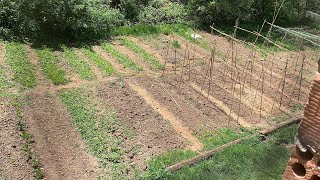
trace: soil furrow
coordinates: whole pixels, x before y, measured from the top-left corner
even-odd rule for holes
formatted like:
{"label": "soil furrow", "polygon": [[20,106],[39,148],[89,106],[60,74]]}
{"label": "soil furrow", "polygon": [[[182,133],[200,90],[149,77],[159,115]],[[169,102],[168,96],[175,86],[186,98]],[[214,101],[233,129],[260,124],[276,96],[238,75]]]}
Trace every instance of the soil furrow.
{"label": "soil furrow", "polygon": [[27,102],[28,106],[23,107],[23,112],[26,117],[26,123],[29,128],[29,132],[33,137],[35,149],[40,161],[43,165],[45,176],[48,179],[96,179],[100,170],[96,159],[86,152],[86,146],[81,140],[79,133],[75,130],[72,124],[72,120],[66,109],[63,106],[54,94],[42,94],[38,92],[29,92],[27,95]]}

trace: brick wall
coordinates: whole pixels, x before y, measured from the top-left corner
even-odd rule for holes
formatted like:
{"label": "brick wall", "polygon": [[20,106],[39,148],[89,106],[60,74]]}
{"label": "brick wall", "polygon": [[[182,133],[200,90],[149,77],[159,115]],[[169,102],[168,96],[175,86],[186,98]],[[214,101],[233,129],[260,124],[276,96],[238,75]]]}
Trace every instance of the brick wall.
{"label": "brick wall", "polygon": [[308,103],[306,107],[304,112],[304,116],[301,121],[299,126],[297,144],[294,146],[291,157],[286,168],[283,180],[320,180],[320,117],[320,74],[317,75],[311,85]]}

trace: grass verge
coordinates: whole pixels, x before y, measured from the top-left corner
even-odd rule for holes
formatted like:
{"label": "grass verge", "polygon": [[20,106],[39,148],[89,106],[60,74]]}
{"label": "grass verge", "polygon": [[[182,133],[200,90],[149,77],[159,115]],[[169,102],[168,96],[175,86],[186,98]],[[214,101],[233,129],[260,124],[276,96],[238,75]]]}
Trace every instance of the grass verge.
{"label": "grass verge", "polygon": [[24,140],[23,149],[27,158],[33,169],[33,171],[35,179],[39,180],[44,178],[44,173],[43,171],[40,163],[36,156],[32,150],[31,142],[32,138],[32,136],[27,132],[27,128],[24,122],[22,110],[21,111],[22,101],[18,99],[20,98],[16,98],[14,104],[13,104],[15,108],[17,117],[18,119],[18,130],[19,130],[21,134],[20,135],[23,139]]}
{"label": "grass verge", "polygon": [[122,38],[120,39],[121,43],[122,43],[130,49],[141,57],[146,63],[150,64],[152,68],[160,70],[164,68],[164,65],[159,62],[156,57],[155,57],[151,54],[150,54],[144,50],[144,49],[139,46],[134,42],[126,38]]}
{"label": "grass verge", "polygon": [[34,67],[30,61],[28,61],[26,48],[21,44],[20,43],[10,42],[12,43],[7,43],[5,47],[6,51],[6,60],[12,69],[14,73],[14,80],[19,83],[23,86],[27,88],[31,88],[36,86],[37,84],[36,80]]}
{"label": "grass verge", "polygon": [[122,140],[111,133],[121,130],[121,128],[118,124],[118,120],[115,113],[107,107],[99,111],[97,107],[97,102],[93,103],[89,98],[89,93],[90,93],[88,89],[73,89],[60,93],[59,96],[62,101],[67,108],[71,115],[73,120],[74,124],[89,147],[91,153],[99,159],[100,164],[105,171],[105,176],[112,178],[121,179],[125,179],[127,166],[123,163],[122,156],[125,153],[119,148]]}
{"label": "grass verge", "polygon": [[[204,161],[202,161],[192,166],[185,167],[173,173],[166,173],[157,165],[163,162],[168,166],[174,164],[176,157],[171,155],[171,152],[157,157],[150,162],[150,167],[144,178],[149,179],[155,178],[162,179],[180,179],[178,180],[209,179],[248,180],[246,179],[257,180],[265,179],[266,180],[281,179],[288,160],[289,159],[291,150],[286,147],[288,145],[293,143],[297,129],[297,125],[295,125],[281,130],[269,136],[267,140],[264,141],[259,137],[248,140],[219,152],[210,158]],[[158,162],[157,164],[153,163]]]}
{"label": "grass verge", "polygon": [[103,44],[102,45],[103,49],[104,49],[109,53],[110,53],[112,57],[116,58],[121,64],[123,64],[125,68],[128,68],[132,70],[138,71],[142,71],[143,69],[143,68],[134,63],[128,56],[121,53],[110,43],[105,43]]}
{"label": "grass verge", "polygon": [[116,73],[116,71],[112,66],[111,64],[104,60],[95,52],[88,47],[83,47],[85,48],[81,48],[82,52],[91,60],[92,60],[99,69],[103,71],[104,74],[109,75]]}
{"label": "grass verge", "polygon": [[78,57],[77,56],[75,52],[72,49],[65,46],[62,46],[62,48],[64,52],[64,56],[68,63],[74,71],[76,71],[79,75],[81,79],[83,79],[90,80],[95,78],[95,74],[92,71],[89,65]]}
{"label": "grass verge", "polygon": [[58,61],[51,50],[47,48],[45,48],[43,49],[37,50],[42,71],[55,85],[66,84],[68,81],[65,76],[66,72],[57,65]]}

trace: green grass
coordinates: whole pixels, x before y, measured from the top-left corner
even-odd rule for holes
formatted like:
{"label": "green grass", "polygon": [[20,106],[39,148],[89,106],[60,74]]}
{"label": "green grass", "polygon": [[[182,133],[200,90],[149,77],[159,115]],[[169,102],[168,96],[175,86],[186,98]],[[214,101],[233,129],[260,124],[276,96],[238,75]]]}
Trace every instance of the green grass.
{"label": "green grass", "polygon": [[81,48],[82,52],[91,60],[92,60],[99,69],[103,71],[104,74],[109,75],[116,73],[116,71],[109,62],[106,61],[101,58],[97,53],[93,51],[89,48],[87,47],[83,47],[85,48]]}
{"label": "green grass", "polygon": [[66,72],[58,66],[58,60],[50,49],[46,48],[38,50],[37,51],[42,71],[55,85],[66,84],[68,81],[65,76],[66,76]]}
{"label": "green grass", "polygon": [[112,34],[113,35],[115,36],[120,35],[133,35],[138,36],[147,35],[151,35],[156,34],[154,35],[165,34],[167,35],[173,32],[179,33],[187,30],[188,28],[188,26],[181,24],[169,24],[157,25],[153,25],[137,24],[139,25],[127,26],[123,26],[113,29]]}
{"label": "green grass", "polygon": [[37,84],[35,75],[35,71],[33,66],[27,57],[27,52],[25,46],[19,43],[11,42],[13,43],[7,43],[5,47],[6,51],[6,60],[12,69],[14,73],[14,80],[23,86],[27,88],[31,88],[36,86]]}
{"label": "green grass", "polygon": [[203,133],[198,137],[200,141],[204,144],[204,150],[210,150],[220,146],[224,144],[228,143],[237,139],[251,134],[251,132],[249,131],[236,132],[235,130],[228,128],[221,128],[221,129],[213,131],[203,130]]}
{"label": "green grass", "polygon": [[[144,179],[172,179],[187,180],[202,179],[206,180],[217,179],[240,180],[248,180],[246,179],[255,180],[268,180],[281,179],[288,160],[290,156],[291,151],[284,146],[294,143],[294,139],[297,129],[297,124],[277,132],[269,136],[267,140],[263,141],[258,137],[245,141],[237,145],[228,148],[217,153],[207,160],[201,161],[194,165],[185,167],[173,173],[166,173],[162,170],[165,167],[158,165],[162,163],[167,166],[176,163],[177,156],[183,157],[182,159],[187,158],[187,156],[181,155],[171,155],[172,152],[166,153],[155,158],[149,163],[150,166],[148,171],[145,175]],[[213,140],[212,144],[217,144]],[[186,154],[186,152],[180,154]]]}
{"label": "green grass", "polygon": [[116,49],[112,44],[108,43],[103,43],[102,46],[107,52],[111,54],[111,56],[118,60],[125,68],[128,68],[132,70],[138,71],[142,71],[143,69],[143,68],[134,63],[128,56],[123,54]]}
{"label": "green grass", "polygon": [[70,113],[73,119],[73,123],[89,147],[91,153],[99,159],[101,166],[109,172],[112,172],[112,174],[107,174],[111,179],[111,176],[120,179],[125,176],[126,165],[122,161],[123,150],[120,149],[120,145],[122,141],[119,137],[113,136],[112,132],[116,130],[119,131],[120,126],[118,124],[118,120],[115,112],[108,107],[103,108],[103,110],[99,110],[97,106],[97,102],[93,102],[89,97],[90,93],[88,89],[73,89],[60,93],[59,96],[62,101]]}
{"label": "green grass", "polygon": [[95,74],[92,71],[90,67],[87,63],[80,59],[72,49],[65,46],[63,46],[62,49],[63,49],[65,58],[72,69],[78,73],[81,79],[83,79],[90,80],[95,78]]}
{"label": "green grass", "polygon": [[164,173],[165,175],[165,168],[171,165],[179,162],[185,159],[191,158],[192,157],[196,155],[196,153],[192,151],[186,150],[177,149],[159,155],[155,158],[149,161],[148,164],[149,165],[148,170],[146,174],[140,174],[140,177],[136,178],[139,179],[166,179]]}
{"label": "green grass", "polygon": [[151,54],[147,52],[142,48],[134,42],[130,40],[125,38],[121,38],[120,41],[126,46],[134,52],[138,54],[146,63],[150,64],[152,68],[157,69],[163,69],[164,67],[164,65],[159,62],[158,59]]}

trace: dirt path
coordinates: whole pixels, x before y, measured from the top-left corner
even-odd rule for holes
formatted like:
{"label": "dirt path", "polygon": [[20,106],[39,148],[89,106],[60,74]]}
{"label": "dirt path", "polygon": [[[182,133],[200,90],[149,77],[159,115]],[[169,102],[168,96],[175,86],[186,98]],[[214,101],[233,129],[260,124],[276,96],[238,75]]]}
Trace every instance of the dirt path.
{"label": "dirt path", "polygon": [[96,179],[99,174],[99,170],[97,160],[85,151],[86,147],[82,141],[80,136],[73,126],[71,117],[58,99],[54,94],[45,94],[34,91],[27,94],[28,105],[23,108],[23,112],[25,116],[27,125],[35,143],[34,146],[40,161],[43,165],[46,179]]}
{"label": "dirt path", "polygon": [[132,82],[127,82],[131,89],[132,89],[137,92],[140,96],[144,98],[145,102],[149,105],[160,114],[162,115],[164,119],[168,120],[176,131],[180,133],[185,139],[189,141],[190,145],[190,149],[194,151],[199,151],[203,148],[203,144],[194,136],[193,136],[191,131],[181,123],[181,120],[177,119],[173,114],[152,97],[152,95],[147,92],[148,91],[144,89],[138,85]]}
{"label": "dirt path", "polygon": [[11,180],[16,179],[14,180],[25,179],[34,179],[31,165],[27,162],[27,158],[23,149],[24,140],[20,136],[20,132],[17,128],[18,120],[16,116],[14,107],[12,105],[12,99],[8,98],[2,98],[0,101],[0,161],[0,180],[2,176],[6,180]]}

